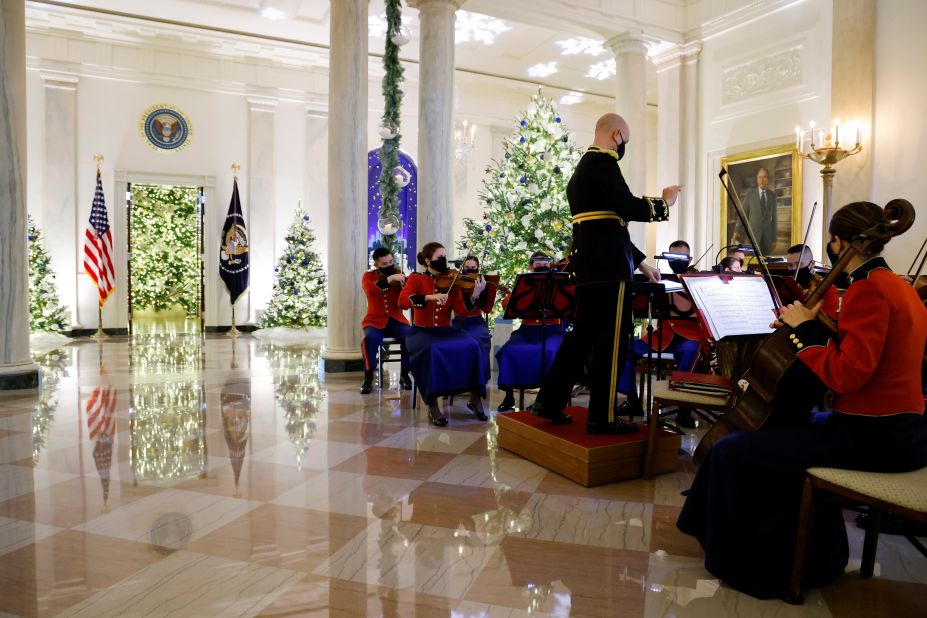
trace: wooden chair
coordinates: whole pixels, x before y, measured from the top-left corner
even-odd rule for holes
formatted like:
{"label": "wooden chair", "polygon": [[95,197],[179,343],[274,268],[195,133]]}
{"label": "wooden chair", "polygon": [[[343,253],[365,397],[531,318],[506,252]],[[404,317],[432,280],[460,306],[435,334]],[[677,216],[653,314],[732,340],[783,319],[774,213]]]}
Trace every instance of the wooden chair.
{"label": "wooden chair", "polygon": [[729,406],[729,398],[716,396],[671,390],[667,379],[652,382],[653,395],[652,404],[647,420],[648,428],[647,446],[645,451],[644,476],[645,480],[651,478],[651,474],[655,443],[660,422],[661,411],[663,407],[672,406],[690,407],[701,417],[710,422],[715,422],[718,413],[724,412]]}
{"label": "wooden chair", "polygon": [[[881,473],[818,467],[807,470],[804,484],[798,531],[788,601],[799,605],[804,601],[801,584],[806,564],[807,550],[814,510],[815,492],[835,495],[852,503],[866,505],[869,509],[869,525],[865,533],[860,573],[861,578],[870,578],[873,574],[881,514],[886,512],[923,525],[927,525],[927,467],[915,471],[903,473]],[[927,550],[919,540],[910,534],[904,536],[927,558]]]}

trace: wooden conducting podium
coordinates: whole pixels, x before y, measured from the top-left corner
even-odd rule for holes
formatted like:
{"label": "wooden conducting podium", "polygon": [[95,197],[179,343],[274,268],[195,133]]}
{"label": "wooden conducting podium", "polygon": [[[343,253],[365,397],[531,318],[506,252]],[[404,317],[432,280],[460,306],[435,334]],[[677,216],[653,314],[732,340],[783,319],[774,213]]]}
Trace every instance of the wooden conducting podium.
{"label": "wooden conducting podium", "polygon": [[[634,479],[642,476],[649,434],[642,425],[637,433],[613,435],[587,435],[585,431],[588,409],[581,407],[571,407],[565,412],[573,417],[573,424],[558,425],[524,411],[496,415],[498,443],[501,447],[584,486],[591,486]],[[576,295],[567,273],[550,272],[519,275],[515,283],[506,317],[519,317],[523,319],[570,319]],[[652,464],[653,471],[658,474],[675,471],[680,436],[660,430],[655,437]],[[524,359],[526,363],[537,362],[541,359]]]}

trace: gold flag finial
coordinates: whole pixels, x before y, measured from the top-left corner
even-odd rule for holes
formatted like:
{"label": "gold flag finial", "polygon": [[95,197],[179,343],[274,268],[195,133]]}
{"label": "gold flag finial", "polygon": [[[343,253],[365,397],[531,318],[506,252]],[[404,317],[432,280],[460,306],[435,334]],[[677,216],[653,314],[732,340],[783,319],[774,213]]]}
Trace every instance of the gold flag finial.
{"label": "gold flag finial", "polygon": [[103,163],[104,157],[100,154],[93,154],[93,159],[96,165],[98,171],[99,171],[102,161]]}
{"label": "gold flag finial", "polygon": [[241,167],[238,163],[233,163],[231,167],[231,171],[232,170],[234,175],[237,177],[239,171],[240,171]]}

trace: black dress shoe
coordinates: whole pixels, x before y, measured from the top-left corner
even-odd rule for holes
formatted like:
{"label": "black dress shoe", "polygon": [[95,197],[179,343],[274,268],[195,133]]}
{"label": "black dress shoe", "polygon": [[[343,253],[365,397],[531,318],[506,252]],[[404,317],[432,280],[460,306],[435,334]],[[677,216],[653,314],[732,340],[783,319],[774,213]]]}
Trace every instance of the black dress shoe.
{"label": "black dress shoe", "polygon": [[372,392],[372,378],[365,378],[360,389],[360,394],[364,394],[364,395],[368,394]]}
{"label": "black dress shoe", "polygon": [[635,433],[639,431],[638,425],[620,420],[610,423],[587,423],[586,429],[586,433],[592,435],[610,435]]}
{"label": "black dress shoe", "polygon": [[412,381],[408,373],[401,373],[399,382],[401,390],[412,390],[413,388]]}
{"label": "black dress shoe", "polygon": [[447,426],[448,420],[441,412],[437,404],[430,404],[428,407],[428,415],[432,424],[439,427]]}
{"label": "black dress shoe", "polygon": [[480,421],[487,421],[488,417],[481,408],[476,408],[472,403],[468,403],[466,408],[470,409],[476,419]]}
{"label": "black dress shoe", "polygon": [[693,416],[691,409],[686,407],[678,407],[675,417],[678,426],[691,429],[696,427],[696,422]]}
{"label": "black dress shoe", "polygon": [[633,401],[629,399],[621,403],[616,410],[616,416],[621,416],[630,418],[636,416],[643,416],[643,410],[639,401]]}
{"label": "black dress shoe", "polygon": [[513,395],[509,392],[507,392],[503,400],[497,408],[497,412],[505,412],[514,411],[516,402]]}
{"label": "black dress shoe", "polygon": [[538,401],[535,401],[531,409],[531,413],[542,418],[548,419],[555,424],[568,424],[572,423],[572,417],[563,413],[562,411],[549,412],[545,410],[542,403]]}

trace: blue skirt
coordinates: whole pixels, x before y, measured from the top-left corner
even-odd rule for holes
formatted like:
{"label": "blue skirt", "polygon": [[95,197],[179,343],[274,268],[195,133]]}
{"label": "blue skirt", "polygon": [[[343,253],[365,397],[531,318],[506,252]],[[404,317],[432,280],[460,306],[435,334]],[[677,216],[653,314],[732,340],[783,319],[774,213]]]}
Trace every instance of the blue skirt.
{"label": "blue skirt", "polygon": [[491,341],[491,336],[485,320],[482,316],[470,316],[472,317],[455,318],[454,323],[455,327],[465,332],[477,342],[481,350],[484,367],[484,382],[489,382],[491,375],[490,361]]}
{"label": "blue skirt", "polygon": [[455,328],[445,327],[424,328],[413,325],[406,337],[406,346],[409,357],[410,368],[420,394],[426,402],[432,402],[437,396],[477,391],[484,397],[486,393],[482,354],[478,343],[464,331]]}
{"label": "blue skirt", "polygon": [[[539,386],[543,380],[543,376],[550,369],[564,336],[561,325],[522,325],[499,350],[496,355],[497,363],[499,368],[498,385],[499,389],[527,388]],[[542,369],[540,360],[542,345],[542,328],[545,332],[545,361]]]}

